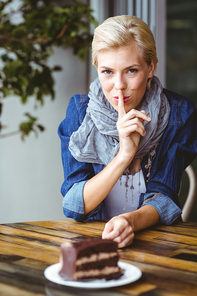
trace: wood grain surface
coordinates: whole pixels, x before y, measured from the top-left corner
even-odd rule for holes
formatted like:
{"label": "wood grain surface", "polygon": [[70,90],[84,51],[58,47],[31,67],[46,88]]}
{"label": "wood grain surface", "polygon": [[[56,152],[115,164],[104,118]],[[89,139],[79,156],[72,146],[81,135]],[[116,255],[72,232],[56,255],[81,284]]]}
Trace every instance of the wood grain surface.
{"label": "wood grain surface", "polygon": [[16,295],[20,296],[43,295],[56,296],[77,295],[86,296],[90,295],[115,296],[127,295],[160,296],[179,296],[184,295],[190,296],[197,295],[197,223],[181,223],[170,226],[164,226],[158,225],[152,228],[136,233],[133,244],[128,247],[123,249],[119,249],[120,260],[136,266],[142,270],[142,277],[137,281],[128,285],[109,289],[91,290],[72,288],[55,284],[47,280],[44,276],[44,270],[52,264],[59,262],[60,246],[64,241],[75,241],[90,237],[100,237],[104,228],[105,222],[93,222],[81,223],[70,220],[62,220],[60,221],[48,221],[6,224],[0,225],[0,295],[4,296]]}

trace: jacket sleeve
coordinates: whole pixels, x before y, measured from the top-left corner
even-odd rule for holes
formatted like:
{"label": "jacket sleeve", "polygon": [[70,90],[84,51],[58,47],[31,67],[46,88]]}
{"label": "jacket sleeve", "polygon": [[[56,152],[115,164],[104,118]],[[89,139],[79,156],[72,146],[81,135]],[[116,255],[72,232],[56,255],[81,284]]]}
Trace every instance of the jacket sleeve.
{"label": "jacket sleeve", "polygon": [[68,217],[73,218],[77,220],[83,220],[84,218],[83,188],[85,182],[93,176],[94,172],[91,164],[79,162],[73,157],[68,148],[71,134],[79,128],[80,124],[80,115],[82,115],[78,113],[78,108],[80,97],[76,95],[76,96],[71,97],[67,108],[66,117],[60,124],[58,130],[58,134],[60,138],[61,142],[61,152],[62,162],[64,174],[64,181],[61,187],[61,192],[63,196],[63,206],[64,214]]}
{"label": "jacket sleeve", "polygon": [[95,174],[93,167],[91,163],[79,162],[73,157],[68,148],[71,134],[78,129],[85,115],[85,111],[89,100],[87,96],[74,95],[70,100],[67,108],[66,117],[60,124],[58,130],[58,134],[60,138],[61,142],[61,152],[62,162],[64,174],[64,181],[61,187],[61,193],[63,196],[63,210],[66,217],[72,218],[78,221],[83,221],[89,219],[103,218],[101,214],[101,218],[99,214],[101,212],[102,204],[101,204],[95,209],[86,216],[84,213],[83,189],[87,180],[93,177]]}
{"label": "jacket sleeve", "polygon": [[182,212],[179,206],[168,196],[160,192],[151,192],[147,193],[147,191],[145,194],[141,195],[142,202],[142,206],[146,205],[150,205],[154,207],[157,211],[159,214],[161,224],[170,225],[179,218]]}
{"label": "jacket sleeve", "polygon": [[151,172],[150,179],[148,183],[146,193],[141,198],[141,205],[149,204],[156,208],[160,216],[160,221],[165,224],[169,225],[177,219],[181,215],[181,211],[178,199],[178,195],[180,187],[180,184],[183,172],[188,165],[193,161],[197,153],[197,113],[196,109],[191,101],[184,99],[175,104],[172,104],[171,117],[167,128],[158,147],[156,156],[153,162]]}

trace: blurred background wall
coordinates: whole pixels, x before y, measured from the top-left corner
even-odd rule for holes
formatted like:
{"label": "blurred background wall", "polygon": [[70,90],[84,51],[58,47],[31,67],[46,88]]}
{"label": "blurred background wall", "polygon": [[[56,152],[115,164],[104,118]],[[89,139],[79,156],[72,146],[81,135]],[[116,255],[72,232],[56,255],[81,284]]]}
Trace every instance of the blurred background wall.
{"label": "blurred background wall", "polygon": [[[78,93],[87,93],[89,84],[96,76],[96,72],[91,65],[91,58],[86,62],[80,62],[78,58],[72,54],[71,50],[66,50],[55,48],[55,55],[49,60],[50,65],[60,64],[64,70],[53,74],[56,82],[55,89],[56,93],[55,101],[46,100],[43,108],[35,110],[31,101],[26,105],[22,106],[17,97],[10,97],[5,101],[6,106],[2,121],[8,124],[7,132],[12,131],[21,120],[24,112],[31,112],[36,115],[47,129],[37,139],[33,134],[23,142],[18,136],[9,137],[0,140],[0,223],[41,220],[65,219],[62,212],[62,197],[60,193],[60,188],[63,181],[63,174],[60,151],[60,142],[56,132],[60,122],[65,116],[67,104],[72,95]],[[172,90],[187,96],[195,102],[197,97],[196,76],[196,54],[197,50],[196,37],[196,12],[197,0],[105,0],[90,0],[85,2],[90,4],[99,23],[109,16],[123,14],[133,14],[138,16],[148,23],[156,39],[159,61],[157,74],[164,85]],[[188,186],[187,179],[185,175],[182,197],[184,201]],[[197,222],[196,214],[196,204],[190,219]],[[191,56],[191,51],[195,59],[183,65],[185,60]],[[196,161],[191,165],[196,168]],[[172,67],[171,59],[176,65]],[[180,61],[184,62],[180,69]],[[182,78],[185,74],[187,79]],[[179,21],[173,23],[174,19]]]}
{"label": "blurred background wall", "polygon": [[65,116],[67,105],[71,96],[76,93],[86,93],[87,85],[87,71],[86,63],[82,62],[72,54],[71,50],[63,50],[59,48],[55,48],[55,54],[50,60],[50,65],[62,65],[63,71],[54,73],[54,77],[56,82],[55,90],[56,94],[54,102],[46,98],[43,108],[34,110],[33,101],[28,103],[28,105],[21,105],[18,98],[14,97],[10,97],[6,99],[2,122],[8,123],[7,132],[15,130],[18,123],[23,119],[23,115],[27,110],[39,118],[39,120],[45,126],[46,130],[36,138],[32,133],[25,141],[21,141],[20,136],[13,136],[6,138],[0,140],[0,223],[22,221],[64,219],[62,212],[62,197],[60,193],[60,187],[63,180],[63,172],[61,162],[60,142],[57,133],[58,126],[60,122]]}

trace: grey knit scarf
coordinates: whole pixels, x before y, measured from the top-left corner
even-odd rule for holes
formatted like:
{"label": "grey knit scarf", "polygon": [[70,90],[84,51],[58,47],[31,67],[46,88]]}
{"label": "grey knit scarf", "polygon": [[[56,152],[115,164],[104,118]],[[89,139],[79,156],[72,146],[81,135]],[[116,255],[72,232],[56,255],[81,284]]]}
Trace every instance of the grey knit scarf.
{"label": "grey knit scarf", "polygon": [[[119,138],[116,123],[118,119],[118,112],[113,108],[104,95],[102,89],[99,79],[97,78],[90,86],[90,91],[88,95],[90,99],[88,105],[84,119],[78,130],[72,134],[69,144],[69,149],[74,158],[78,161],[83,162],[102,164],[107,165],[115,156],[119,150]],[[138,110],[145,110],[147,115],[152,119],[150,123],[144,122],[146,133],[145,137],[141,137],[137,152],[134,158],[141,158],[153,149],[159,142],[168,123],[170,112],[170,106],[166,97],[162,91],[163,88],[158,78],[155,75],[152,80],[150,89],[146,91],[142,104]]]}

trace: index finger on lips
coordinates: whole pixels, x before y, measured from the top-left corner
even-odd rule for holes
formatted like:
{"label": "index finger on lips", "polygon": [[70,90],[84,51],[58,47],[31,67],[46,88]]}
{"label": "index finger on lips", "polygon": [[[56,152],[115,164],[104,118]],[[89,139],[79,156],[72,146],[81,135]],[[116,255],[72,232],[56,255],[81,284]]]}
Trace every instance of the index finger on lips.
{"label": "index finger on lips", "polygon": [[124,96],[122,91],[120,90],[118,90],[118,99],[119,97],[118,104],[118,112],[119,118],[123,117],[126,113],[124,107]]}

